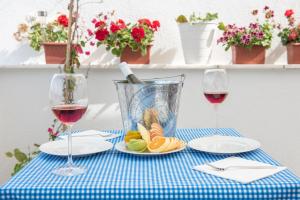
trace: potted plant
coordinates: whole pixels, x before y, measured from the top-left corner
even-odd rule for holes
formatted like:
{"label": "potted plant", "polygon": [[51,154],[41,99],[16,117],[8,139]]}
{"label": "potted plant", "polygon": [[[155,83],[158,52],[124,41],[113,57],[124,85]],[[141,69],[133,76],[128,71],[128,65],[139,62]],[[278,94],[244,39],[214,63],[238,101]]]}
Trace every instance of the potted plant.
{"label": "potted plant", "polygon": [[[217,41],[218,44],[224,44],[226,52],[230,47],[232,50],[232,60],[233,64],[265,64],[265,59],[266,49],[270,47],[273,38],[272,34],[274,29],[276,25],[274,21],[274,11],[267,6],[263,8],[264,19],[263,23],[260,23],[258,17],[257,17],[255,22],[250,23],[248,27],[242,26],[240,27],[233,24],[224,25],[223,22],[219,24],[218,28],[223,31],[223,34]],[[258,10],[253,10],[252,13],[253,17],[258,15]]]}
{"label": "potted plant", "polygon": [[288,22],[288,27],[283,28],[279,33],[278,35],[280,38],[283,45],[287,47],[287,60],[288,64],[300,64],[300,23],[297,25],[295,24],[294,11],[291,9],[285,11],[285,17],[287,18]]}
{"label": "potted plant", "polygon": [[156,20],[152,21],[146,18],[140,19],[135,23],[125,23],[123,19],[113,20],[108,19],[112,17],[113,13],[109,15],[100,14],[98,19],[91,20],[94,23],[95,29],[92,34],[94,34],[97,46],[98,47],[102,45],[105,46],[107,51],[111,51],[112,54],[120,58],[120,62],[126,62],[130,64],[150,64],[150,52],[154,38],[154,34],[160,26],[160,22]]}
{"label": "potted plant", "polygon": [[217,24],[212,22],[218,18],[218,13],[207,13],[205,17],[197,16],[193,12],[193,14],[189,16],[189,21],[186,16],[182,15],[178,16],[176,20],[177,24],[178,24],[183,51],[185,62],[187,64],[207,64],[212,51],[213,41]]}
{"label": "potted plant", "polygon": [[[14,33],[16,40],[21,41],[24,39],[28,40],[31,47],[36,51],[40,51],[42,46],[44,47],[46,64],[61,64],[65,63],[67,46],[68,30],[68,23],[69,21],[67,15],[61,14],[54,20],[48,23],[35,17],[29,17],[26,23],[19,24],[18,29],[16,33]],[[82,53],[81,45],[73,45],[73,47],[78,53]]]}

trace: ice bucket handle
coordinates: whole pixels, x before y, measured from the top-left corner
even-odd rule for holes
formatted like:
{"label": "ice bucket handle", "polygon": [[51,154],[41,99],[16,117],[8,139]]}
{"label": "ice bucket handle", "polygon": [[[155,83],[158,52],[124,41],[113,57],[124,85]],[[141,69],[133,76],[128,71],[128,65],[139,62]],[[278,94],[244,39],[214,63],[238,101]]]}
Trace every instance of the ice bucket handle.
{"label": "ice bucket handle", "polygon": [[[169,79],[179,77],[180,77],[180,81],[182,84],[182,86],[185,80],[185,76],[186,78],[185,74],[179,74],[181,75],[171,76],[156,78],[147,79],[143,79],[141,80],[148,81],[154,80]],[[118,88],[118,83],[123,82],[124,82],[125,84],[126,80],[113,80],[114,83],[117,88]]]}
{"label": "ice bucket handle", "polygon": [[181,74],[179,75],[173,76],[169,76],[157,78],[146,79],[142,79],[142,80],[149,81],[154,80],[169,79],[180,77],[180,82],[184,83],[185,79],[185,74]]}

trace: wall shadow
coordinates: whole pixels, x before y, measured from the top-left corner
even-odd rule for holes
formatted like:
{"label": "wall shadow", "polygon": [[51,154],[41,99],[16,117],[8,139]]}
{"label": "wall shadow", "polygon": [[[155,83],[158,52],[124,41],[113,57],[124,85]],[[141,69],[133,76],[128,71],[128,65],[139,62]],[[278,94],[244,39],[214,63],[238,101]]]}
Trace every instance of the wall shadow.
{"label": "wall shadow", "polygon": [[15,64],[21,64],[26,63],[30,61],[36,61],[33,63],[37,63],[41,60],[37,59],[43,54],[43,51],[37,52],[32,49],[27,43],[25,43],[17,46],[17,47],[14,51],[10,52],[6,50],[4,50],[0,51],[0,58],[1,56],[0,64],[8,64],[6,63]]}
{"label": "wall shadow", "polygon": [[282,46],[280,42],[266,58],[266,64],[273,64],[285,53],[286,49],[283,45]]}

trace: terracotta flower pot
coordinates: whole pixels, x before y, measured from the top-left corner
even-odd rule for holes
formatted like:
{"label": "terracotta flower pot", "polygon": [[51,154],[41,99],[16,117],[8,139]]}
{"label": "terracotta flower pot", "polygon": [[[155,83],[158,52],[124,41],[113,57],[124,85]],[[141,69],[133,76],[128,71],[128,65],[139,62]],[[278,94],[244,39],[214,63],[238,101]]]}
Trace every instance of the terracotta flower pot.
{"label": "terracotta flower pot", "polygon": [[265,62],[265,60],[266,48],[262,46],[254,46],[250,49],[244,47],[238,46],[232,46],[232,60],[233,64],[264,64]]}
{"label": "terracotta flower pot", "polygon": [[120,61],[123,62],[127,62],[129,64],[149,64],[150,62],[150,54],[151,46],[148,46],[146,55],[142,55],[140,50],[136,51],[137,52],[132,51],[130,47],[126,47],[123,51],[120,57]]}
{"label": "terracotta flower pot", "polygon": [[289,43],[287,46],[287,56],[288,64],[300,64],[300,43]]}
{"label": "terracotta flower pot", "polygon": [[51,42],[47,43],[43,43],[44,48],[45,52],[46,65],[47,64],[61,64],[65,63],[66,55],[67,44],[65,43],[58,43]]}

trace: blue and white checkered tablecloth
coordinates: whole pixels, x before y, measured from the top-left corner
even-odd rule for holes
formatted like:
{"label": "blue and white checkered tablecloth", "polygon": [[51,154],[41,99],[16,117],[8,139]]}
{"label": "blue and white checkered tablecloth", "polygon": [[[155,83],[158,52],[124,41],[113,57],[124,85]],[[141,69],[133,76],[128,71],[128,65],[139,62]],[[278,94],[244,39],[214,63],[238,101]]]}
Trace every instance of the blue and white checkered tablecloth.
{"label": "blue and white checkered tablecloth", "polygon": [[[42,153],[32,161],[21,171],[0,188],[1,199],[13,200],[56,199],[186,199],[266,199],[270,200],[279,199],[300,199],[300,179],[290,171],[286,170],[267,178],[248,184],[241,184],[237,182],[224,179],[192,170],[192,166],[201,164],[225,158],[227,156],[208,154],[188,149],[178,153],[168,155],[147,157],[137,156],[120,153],[114,150],[87,157],[79,158],[75,158],[75,164],[85,166],[89,169],[86,174],[75,177],[63,177],[52,174],[51,170],[65,163],[67,159],[48,155]],[[186,141],[199,137],[209,135],[213,133],[213,129],[179,129],[176,135]],[[262,150],[257,150],[253,152],[241,154],[239,156],[272,164],[277,166],[279,164]],[[227,135],[239,136],[239,133],[232,129],[221,129],[222,134]],[[124,138],[120,137],[112,140],[113,144],[120,141]],[[112,131],[114,132],[122,134],[122,131]]]}

